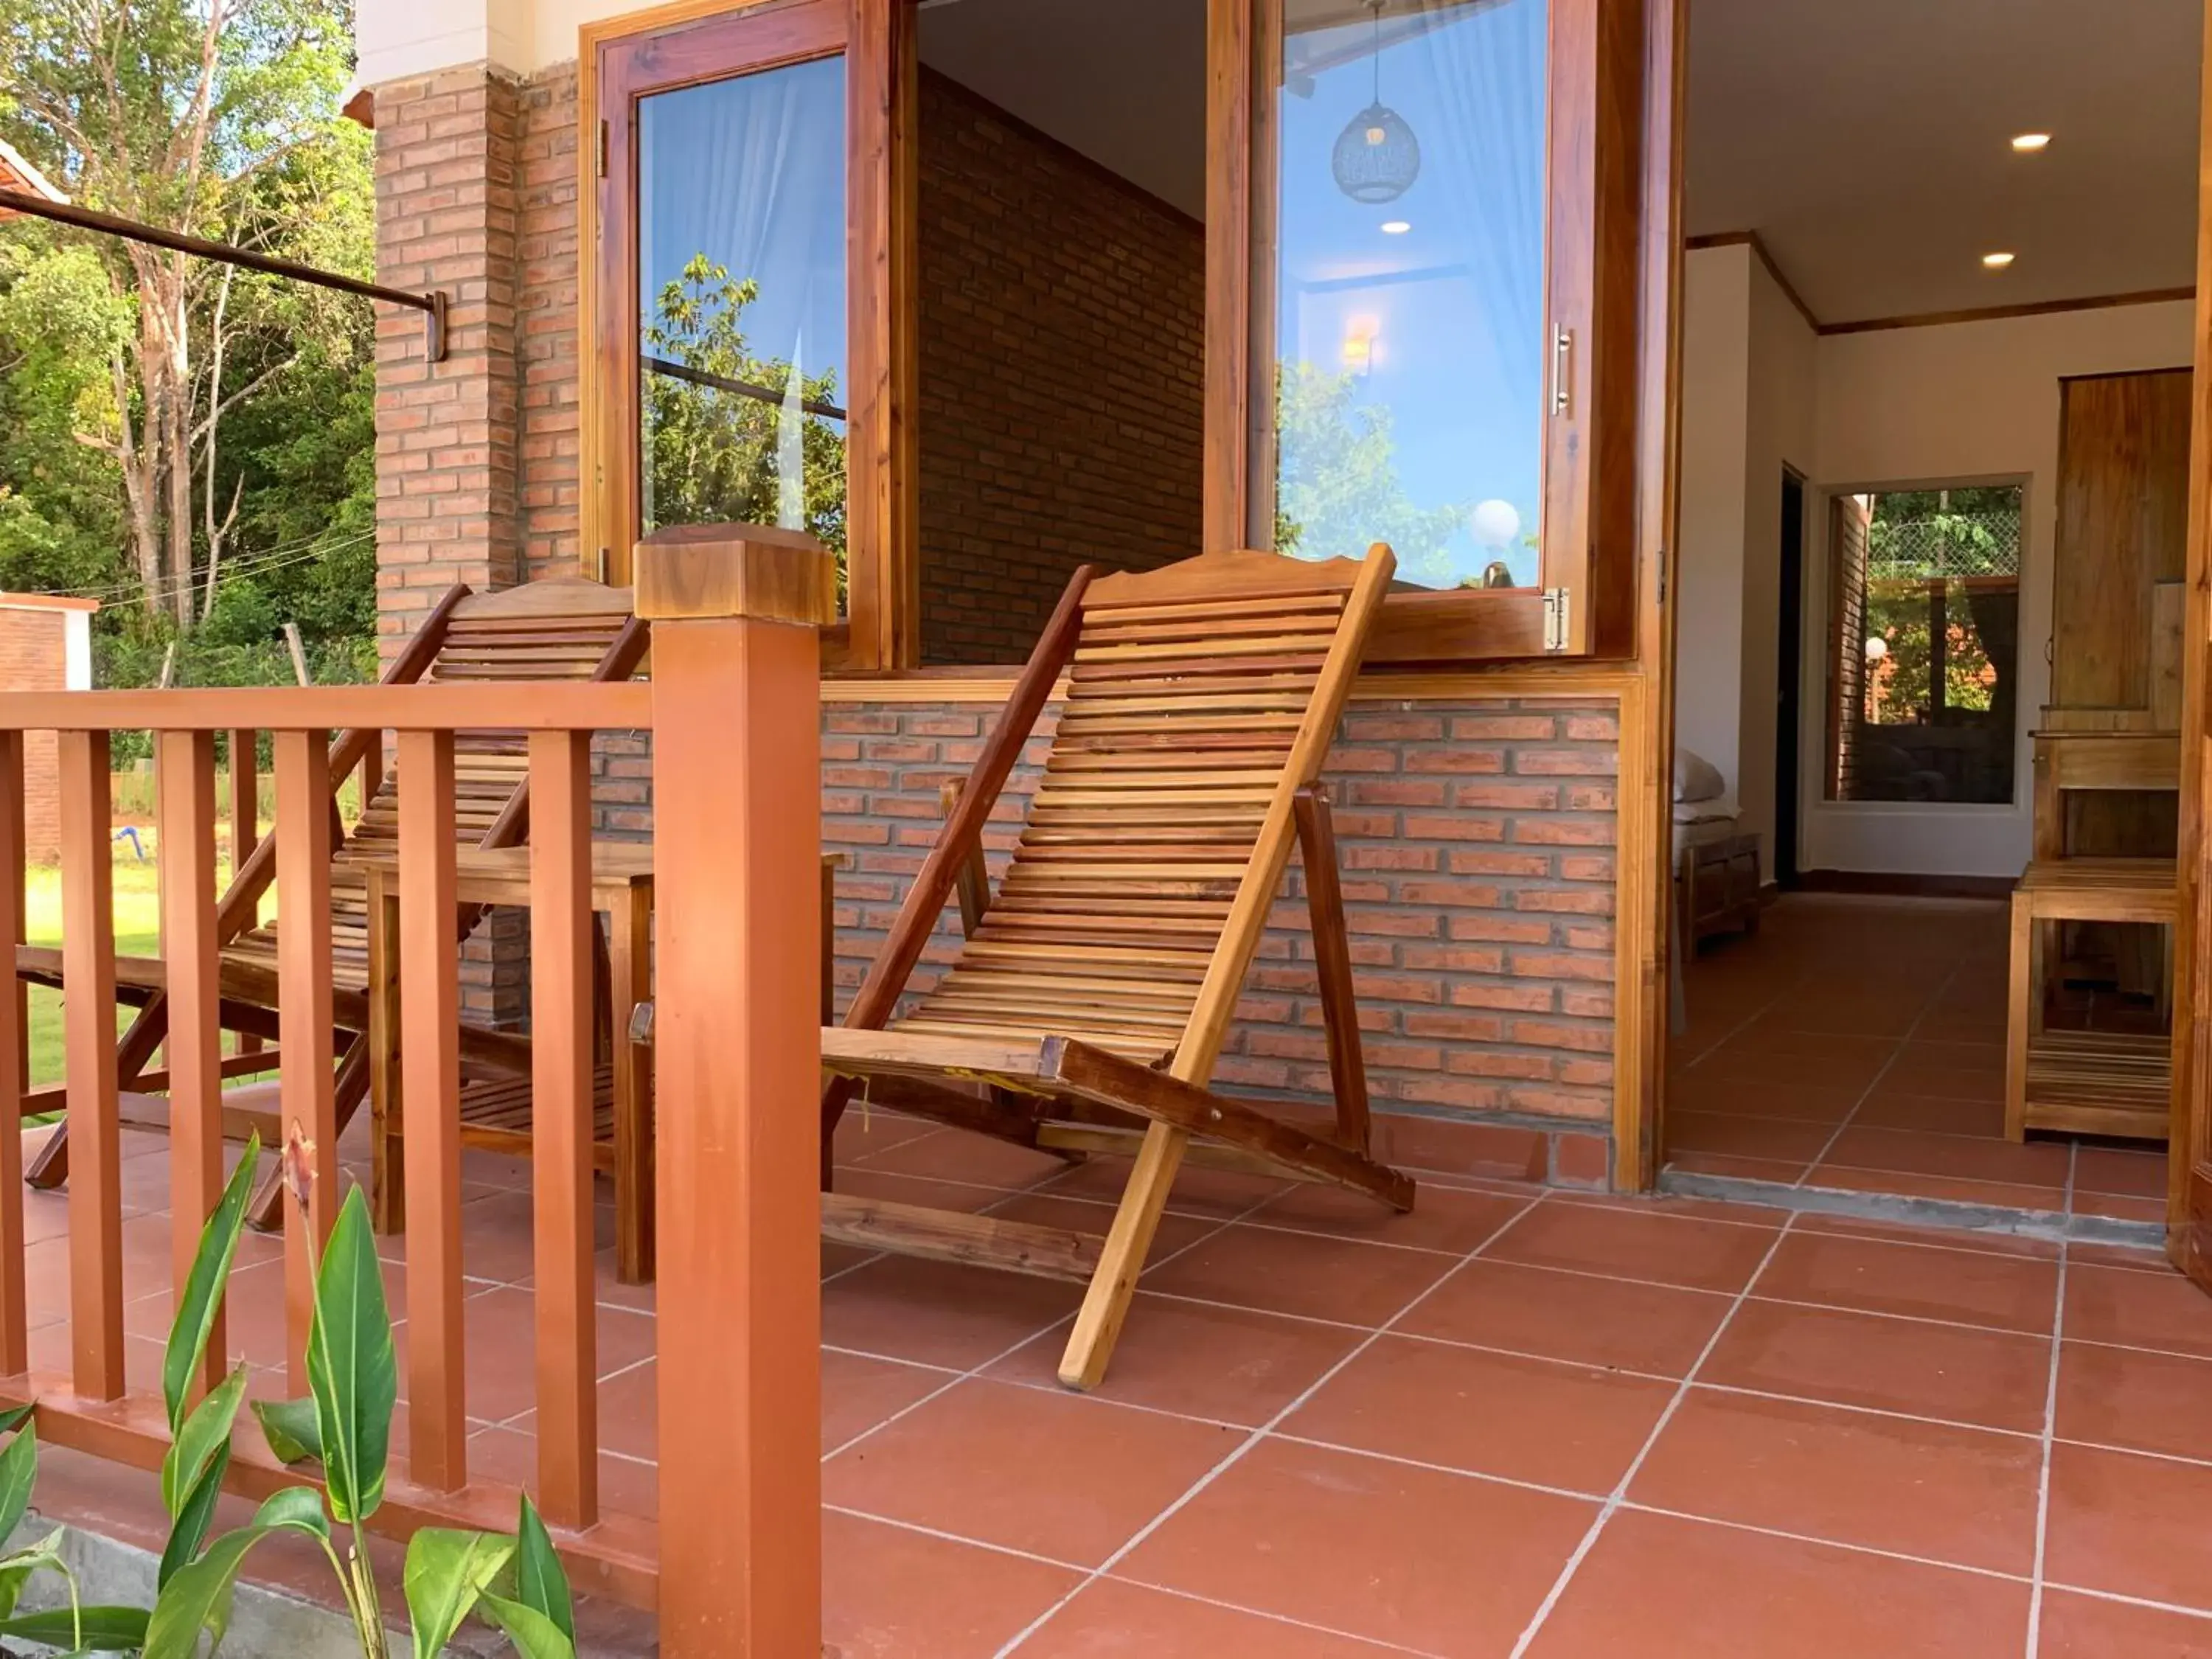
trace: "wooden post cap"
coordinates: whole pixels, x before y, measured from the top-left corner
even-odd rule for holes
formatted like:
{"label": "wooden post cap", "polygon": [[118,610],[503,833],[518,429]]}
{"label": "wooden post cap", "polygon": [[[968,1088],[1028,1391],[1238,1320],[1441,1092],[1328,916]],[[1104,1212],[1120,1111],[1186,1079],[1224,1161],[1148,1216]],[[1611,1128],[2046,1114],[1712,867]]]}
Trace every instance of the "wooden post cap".
{"label": "wooden post cap", "polygon": [[655,531],[636,544],[633,567],[635,616],[651,621],[748,618],[818,627],[837,620],[836,559],[811,535],[777,527],[736,524],[672,526]]}

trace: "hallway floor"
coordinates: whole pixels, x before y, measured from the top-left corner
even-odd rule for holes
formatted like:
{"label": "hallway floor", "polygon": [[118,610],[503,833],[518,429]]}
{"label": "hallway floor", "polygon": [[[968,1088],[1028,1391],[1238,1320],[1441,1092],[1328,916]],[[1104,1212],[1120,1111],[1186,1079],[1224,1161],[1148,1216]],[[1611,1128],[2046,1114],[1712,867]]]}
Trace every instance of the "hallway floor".
{"label": "hallway floor", "polygon": [[1797,893],[1767,908],[1757,934],[1710,941],[1686,974],[1688,1030],[1673,1039],[1666,1121],[1668,1166],[1678,1171],[2154,1223],[2163,1221],[2166,1161],[2162,1147],[2047,1137],[2014,1146],[2003,1138],[2008,913],[2002,901],[1900,899]]}

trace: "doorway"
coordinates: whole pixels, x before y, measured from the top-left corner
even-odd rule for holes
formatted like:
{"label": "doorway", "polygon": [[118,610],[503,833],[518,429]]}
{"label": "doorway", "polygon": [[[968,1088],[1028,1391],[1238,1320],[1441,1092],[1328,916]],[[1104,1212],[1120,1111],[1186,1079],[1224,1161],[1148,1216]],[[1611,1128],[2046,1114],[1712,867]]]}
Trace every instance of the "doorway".
{"label": "doorway", "polygon": [[1803,574],[1804,479],[1795,469],[1784,467],[1782,485],[1778,615],[1777,620],[1778,684],[1776,733],[1776,809],[1772,852],[1772,878],[1778,890],[1789,891],[1798,885],[1801,700],[1805,617]]}

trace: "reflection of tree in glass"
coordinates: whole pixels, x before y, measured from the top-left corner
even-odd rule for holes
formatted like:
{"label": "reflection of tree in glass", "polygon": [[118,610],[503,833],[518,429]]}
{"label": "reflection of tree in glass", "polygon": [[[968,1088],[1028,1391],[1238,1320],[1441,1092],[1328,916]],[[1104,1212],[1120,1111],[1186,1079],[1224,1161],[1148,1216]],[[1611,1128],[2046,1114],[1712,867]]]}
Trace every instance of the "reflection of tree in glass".
{"label": "reflection of tree in glass", "polygon": [[1309,559],[1362,556],[1375,541],[1391,544],[1402,573],[1442,583],[1451,575],[1446,542],[1470,508],[1459,503],[1425,509],[1408,497],[1395,471],[1392,414],[1388,406],[1359,404],[1354,375],[1327,374],[1309,362],[1285,362],[1278,367],[1279,483],[1276,530],[1278,549]]}
{"label": "reflection of tree in glass", "polygon": [[[759,296],[757,280],[736,281],[703,254],[694,255],[658,295],[643,335],[644,352],[722,379],[745,381],[776,395],[775,402],[647,371],[642,375],[647,477],[645,527],[702,522],[778,523],[781,490],[778,465],[783,408],[793,371],[788,362],[751,356],[742,330],[743,309]],[[803,527],[838,555],[842,590],[846,540],[846,459],[844,439],[836,424],[822,416],[802,416],[800,437]],[[797,395],[806,403],[835,404],[837,379],[834,369],[800,378]]]}

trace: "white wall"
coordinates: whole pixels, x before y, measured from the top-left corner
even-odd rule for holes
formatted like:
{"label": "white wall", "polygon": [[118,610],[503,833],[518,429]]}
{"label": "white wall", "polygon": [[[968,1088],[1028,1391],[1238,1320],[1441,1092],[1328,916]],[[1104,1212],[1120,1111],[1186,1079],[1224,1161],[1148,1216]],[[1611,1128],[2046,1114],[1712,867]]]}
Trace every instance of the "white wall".
{"label": "white wall", "polygon": [[[2064,376],[2187,366],[2192,356],[2193,306],[2184,301],[1933,327],[1822,337],[1819,342],[1818,479],[1830,489],[1962,480],[2025,477],[2027,524],[2019,633],[2021,678],[2014,801],[2008,808],[1910,803],[1834,803],[1820,800],[1816,773],[1803,793],[1805,867],[2015,877],[2028,858],[2032,839],[2031,730],[2047,696],[2059,433],[2059,380]],[[1817,655],[1808,653],[1806,753],[1818,754],[1820,733]],[[1808,581],[1814,639],[1820,637],[1825,582]],[[1826,524],[1826,495],[1808,503],[1808,517]]]}
{"label": "white wall", "polygon": [[1717,764],[1741,808],[1744,827],[1763,837],[1762,869],[1772,871],[1782,486],[1785,466],[1811,475],[1815,447],[1816,337],[1747,245],[1691,250],[1686,258],[1678,582],[1677,741]]}
{"label": "white wall", "polygon": [[[534,27],[538,6],[533,0],[358,0],[356,15],[356,81],[366,87],[453,66],[484,61],[516,74],[528,74],[552,59],[539,59]],[[574,30],[570,27],[564,58],[575,56]]]}

